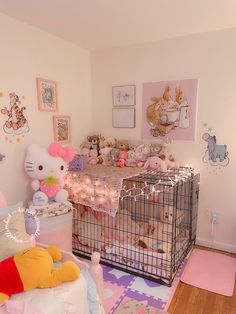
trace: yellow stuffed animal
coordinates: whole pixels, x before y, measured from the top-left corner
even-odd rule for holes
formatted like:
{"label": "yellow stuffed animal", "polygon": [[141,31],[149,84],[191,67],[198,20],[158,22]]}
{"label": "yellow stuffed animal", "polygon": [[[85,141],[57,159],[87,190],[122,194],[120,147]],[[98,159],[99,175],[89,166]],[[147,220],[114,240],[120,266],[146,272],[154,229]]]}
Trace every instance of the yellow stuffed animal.
{"label": "yellow stuffed animal", "polygon": [[54,287],[61,284],[61,283],[75,280],[79,278],[80,272],[79,268],[73,261],[66,261],[57,268],[53,268],[53,263],[62,260],[62,254],[59,248],[55,246],[51,246],[46,249],[39,247],[34,247],[20,252],[14,256],[11,257],[0,262],[0,304],[10,298],[12,294],[30,290],[36,288],[47,288]]}

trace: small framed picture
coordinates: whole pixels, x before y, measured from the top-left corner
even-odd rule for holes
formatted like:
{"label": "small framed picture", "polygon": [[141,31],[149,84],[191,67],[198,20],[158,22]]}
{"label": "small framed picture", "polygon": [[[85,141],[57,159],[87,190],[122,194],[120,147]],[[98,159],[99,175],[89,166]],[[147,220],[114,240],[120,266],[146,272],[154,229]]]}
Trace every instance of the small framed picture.
{"label": "small framed picture", "polygon": [[54,137],[54,140],[58,142],[64,143],[68,143],[71,142],[71,121],[70,116],[53,116]]}
{"label": "small framed picture", "polygon": [[39,111],[44,111],[55,112],[58,110],[57,91],[57,83],[54,81],[49,80],[41,78],[36,78],[37,88],[38,101],[38,105]]}
{"label": "small framed picture", "polygon": [[133,108],[112,108],[112,124],[114,128],[134,128],[135,126],[135,109]]}
{"label": "small framed picture", "polygon": [[136,90],[135,85],[126,85],[124,86],[113,86],[112,89],[113,106],[134,106],[135,104],[135,98],[136,98],[135,94]]}

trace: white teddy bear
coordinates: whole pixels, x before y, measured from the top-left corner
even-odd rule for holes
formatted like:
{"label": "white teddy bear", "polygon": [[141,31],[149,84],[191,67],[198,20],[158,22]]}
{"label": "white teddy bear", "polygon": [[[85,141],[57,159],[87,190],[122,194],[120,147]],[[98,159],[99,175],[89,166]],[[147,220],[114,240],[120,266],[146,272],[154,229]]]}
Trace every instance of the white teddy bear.
{"label": "white teddy bear", "polygon": [[88,163],[92,165],[96,165],[98,162],[98,153],[96,149],[91,149],[89,154],[89,158]]}

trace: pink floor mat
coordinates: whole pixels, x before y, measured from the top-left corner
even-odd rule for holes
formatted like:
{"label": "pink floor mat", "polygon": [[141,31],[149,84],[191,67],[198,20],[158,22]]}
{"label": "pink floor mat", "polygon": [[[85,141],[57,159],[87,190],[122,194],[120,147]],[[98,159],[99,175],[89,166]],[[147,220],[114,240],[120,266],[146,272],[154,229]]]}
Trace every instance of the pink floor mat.
{"label": "pink floor mat", "polygon": [[191,254],[188,261],[183,273],[181,277],[181,281],[187,284],[216,293],[226,296],[232,296],[233,294],[235,280],[236,266],[236,258],[230,257],[226,255],[210,251],[202,250],[198,249],[194,249]]}

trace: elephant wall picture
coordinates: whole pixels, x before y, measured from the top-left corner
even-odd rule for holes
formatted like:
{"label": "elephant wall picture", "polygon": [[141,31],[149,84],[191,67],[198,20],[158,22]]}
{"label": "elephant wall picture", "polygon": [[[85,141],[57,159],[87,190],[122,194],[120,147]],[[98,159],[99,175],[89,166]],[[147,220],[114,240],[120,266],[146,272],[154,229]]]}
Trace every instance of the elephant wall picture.
{"label": "elephant wall picture", "polygon": [[209,133],[205,133],[202,135],[202,139],[207,142],[207,148],[203,157],[203,162],[208,163],[213,166],[227,166],[229,162],[228,154],[227,145],[223,144],[217,144],[216,136],[214,135],[210,135]]}

